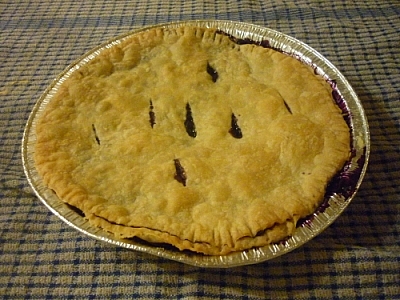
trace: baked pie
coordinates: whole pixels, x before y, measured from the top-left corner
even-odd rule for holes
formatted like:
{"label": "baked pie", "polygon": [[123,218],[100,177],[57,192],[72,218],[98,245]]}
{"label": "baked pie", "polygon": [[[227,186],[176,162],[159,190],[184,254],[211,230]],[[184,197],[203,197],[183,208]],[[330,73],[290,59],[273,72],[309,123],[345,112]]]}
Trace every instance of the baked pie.
{"label": "baked pie", "polygon": [[35,165],[46,186],[55,192],[61,200],[82,211],[90,223],[123,238],[139,238],[151,243],[167,243],[181,250],[189,250],[209,255],[222,255],[280,241],[293,234],[298,220],[312,214],[321,203],[328,183],[347,161],[350,153],[350,131],[341,111],[333,100],[331,86],[309,66],[290,56],[266,45],[238,39],[217,30],[187,26],[182,28],[157,28],[137,33],[94,53],[86,63],[72,72],[59,86],[36,123]]}

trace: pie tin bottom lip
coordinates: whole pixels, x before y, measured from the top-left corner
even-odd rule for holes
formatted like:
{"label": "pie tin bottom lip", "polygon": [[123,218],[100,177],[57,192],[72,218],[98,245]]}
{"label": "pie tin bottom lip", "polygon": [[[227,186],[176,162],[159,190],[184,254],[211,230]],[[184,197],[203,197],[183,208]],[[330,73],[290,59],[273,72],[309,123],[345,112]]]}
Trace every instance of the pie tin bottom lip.
{"label": "pie tin bottom lip", "polygon": [[[70,226],[90,237],[103,242],[199,267],[218,268],[226,268],[260,263],[287,253],[301,246],[325,230],[344,210],[354,197],[361,184],[368,164],[370,149],[370,140],[368,124],[362,105],[352,87],[336,67],[318,52],[304,43],[275,30],[252,24],[231,21],[195,20],[166,23],[150,26],[135,30],[110,40],[87,53],[64,70],[44,92],[35,105],[30,115],[25,128],[22,143],[22,159],[24,171],[29,184],[37,196],[50,211]],[[279,49],[293,56],[307,64],[315,66],[316,70],[327,80],[334,79],[351,115],[351,130],[354,156],[346,167],[357,169],[356,180],[348,187],[353,191],[345,197],[334,193],[325,204],[324,210],[317,211],[297,228],[293,236],[282,242],[221,256],[210,256],[184,251],[175,250],[160,246],[155,246],[135,240],[120,240],[113,235],[101,229],[91,226],[88,221],[77,212],[64,203],[50,190],[43,183],[35,168],[33,156],[36,139],[36,120],[56,91],[58,83],[64,80],[71,73],[106,48],[129,36],[142,31],[158,27],[175,27],[192,26],[216,28],[225,32],[237,38],[247,38],[258,41],[268,40],[271,46]]]}

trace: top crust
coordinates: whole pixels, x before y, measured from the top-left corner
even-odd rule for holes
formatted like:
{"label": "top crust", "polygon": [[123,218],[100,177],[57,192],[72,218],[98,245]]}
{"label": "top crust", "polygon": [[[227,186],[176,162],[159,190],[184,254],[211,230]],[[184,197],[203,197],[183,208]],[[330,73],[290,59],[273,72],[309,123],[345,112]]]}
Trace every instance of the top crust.
{"label": "top crust", "polygon": [[[182,250],[186,249],[213,255],[219,255],[276,242],[292,234],[299,219],[312,213],[321,202],[328,182],[349,158],[350,132],[340,110],[333,101],[330,86],[307,66],[295,59],[277,51],[250,44],[238,45],[227,36],[212,29],[185,27],[176,29],[153,29],[132,36],[100,52],[89,62],[75,71],[63,82],[37,122],[37,141],[35,151],[36,166],[46,185],[56,193],[60,199],[82,210],[91,223],[124,238],[139,237],[150,242],[169,243]],[[189,136],[184,128],[188,102],[196,128],[196,137]],[[242,138],[234,138],[230,132],[233,113],[242,132]],[[179,160],[186,177],[185,185],[177,179],[175,160]],[[210,74],[214,71],[217,75],[216,81]],[[150,111],[155,119],[150,121]]]}

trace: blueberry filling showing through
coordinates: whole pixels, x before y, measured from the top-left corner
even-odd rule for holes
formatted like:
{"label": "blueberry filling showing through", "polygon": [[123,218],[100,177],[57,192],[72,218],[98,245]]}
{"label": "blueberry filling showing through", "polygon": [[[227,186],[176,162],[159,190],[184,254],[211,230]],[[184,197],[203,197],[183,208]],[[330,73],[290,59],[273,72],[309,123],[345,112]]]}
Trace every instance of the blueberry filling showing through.
{"label": "blueberry filling showing through", "polygon": [[283,101],[286,108],[291,115],[292,113],[292,112],[289,106],[286,101]]}
{"label": "blueberry filling showing through", "polygon": [[217,71],[212,67],[211,66],[208,62],[207,65],[207,72],[211,77],[213,82],[215,83],[217,80],[219,76]]}
{"label": "blueberry filling showing through", "polygon": [[154,107],[152,102],[150,99],[149,105],[150,103],[149,108],[150,108],[149,113],[149,121],[152,128],[153,128],[156,123],[155,120],[156,119],[154,111]]}
{"label": "blueberry filling showing through", "polygon": [[249,38],[245,38],[243,39],[235,37],[232,35],[220,30],[218,30],[217,33],[220,34],[227,36],[229,39],[238,45],[252,44],[260,46],[264,48],[269,48],[277,51],[282,52],[282,50],[275,47],[271,46],[270,42],[267,40],[256,41]]}
{"label": "blueberry filling showing through", "polygon": [[185,170],[181,164],[179,159],[174,159],[174,163],[176,172],[174,178],[175,179],[179,182],[184,186],[186,186],[186,182],[187,178]]}
{"label": "blueberry filling showing through", "polygon": [[97,134],[96,129],[94,124],[92,124],[92,130],[95,136],[95,139],[98,145],[100,145],[100,140]]}
{"label": "blueberry filling showing through", "polygon": [[197,135],[196,128],[192,114],[191,106],[188,102],[186,105],[186,118],[184,122],[185,129],[189,136],[195,138]]}
{"label": "blueberry filling showing through", "polygon": [[230,134],[235,138],[239,139],[243,137],[243,135],[241,129],[238,124],[238,120],[236,116],[235,116],[233,112],[231,115],[231,127],[229,131]]}

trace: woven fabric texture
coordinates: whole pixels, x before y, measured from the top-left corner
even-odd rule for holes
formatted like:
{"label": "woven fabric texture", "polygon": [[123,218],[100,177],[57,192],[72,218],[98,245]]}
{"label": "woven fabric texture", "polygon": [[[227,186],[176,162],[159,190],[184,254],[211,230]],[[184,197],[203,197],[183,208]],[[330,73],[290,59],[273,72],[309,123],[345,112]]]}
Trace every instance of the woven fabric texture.
{"label": "woven fabric texture", "polygon": [[[0,4],[0,200],[0,294],[3,299],[130,299],[180,298],[186,299],[400,299],[400,74],[400,2],[396,0],[382,1],[327,1],[307,0],[291,1],[229,0],[223,1],[195,0],[180,1],[149,0],[127,1],[64,1],[2,0]],[[229,269],[204,269],[117,247],[94,240],[71,228],[50,212],[34,195],[23,172],[20,150],[23,131],[33,106],[50,83],[69,64],[87,51],[113,37],[143,26],[173,21],[211,19],[241,21],[269,27],[299,39],[317,50],[334,64],[346,77],[358,95],[367,114],[371,137],[371,154],[368,171],[359,192],[345,211],[328,229],[303,246],[285,255],[259,264]]]}

